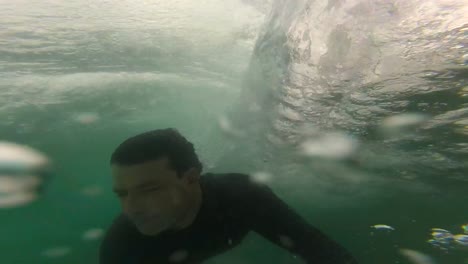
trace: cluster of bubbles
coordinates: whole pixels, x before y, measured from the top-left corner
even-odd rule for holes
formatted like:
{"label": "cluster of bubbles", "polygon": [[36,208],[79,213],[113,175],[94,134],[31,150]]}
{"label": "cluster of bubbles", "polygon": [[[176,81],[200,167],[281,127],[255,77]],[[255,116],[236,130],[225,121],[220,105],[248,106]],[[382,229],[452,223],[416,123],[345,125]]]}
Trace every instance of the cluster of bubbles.
{"label": "cluster of bubbles", "polygon": [[[320,128],[305,122],[297,131],[301,141],[298,147],[298,154],[306,157],[323,159],[340,160],[346,159],[354,155],[360,147],[361,142],[351,135],[342,131],[322,131]],[[414,131],[425,124],[430,120],[430,116],[420,113],[402,113],[404,114],[393,115],[382,119],[378,127],[380,134],[386,138],[392,138],[396,139],[402,136],[408,135],[409,132]],[[235,138],[242,138],[246,136],[245,132],[234,125],[228,117],[224,116],[219,116],[218,125],[223,133]],[[295,121],[305,121],[300,118],[300,114],[292,110],[283,109],[278,113],[282,116]],[[271,138],[271,135],[265,135],[272,143],[276,143],[282,140],[277,138]]]}
{"label": "cluster of bubbles", "polygon": [[[44,153],[29,146],[6,141],[0,141],[0,209],[5,209],[17,207],[29,204],[38,199],[44,186],[52,171],[52,162]],[[50,247],[41,252],[41,255],[48,258],[59,258],[69,254],[73,250],[69,247],[65,246]],[[83,233],[82,238],[85,241],[93,241],[102,237],[104,232],[102,228],[95,228],[87,230]],[[97,195],[102,191],[96,186],[92,186],[82,190],[84,195],[93,196]],[[89,124],[95,121],[94,117],[88,115],[79,120],[83,123]]]}
{"label": "cluster of bubbles", "polygon": [[[451,249],[468,249],[468,224],[461,225],[464,234],[458,234],[454,235],[449,231],[444,229],[438,228],[432,228],[431,231],[432,238],[426,241],[435,247],[442,250],[447,251]],[[423,253],[410,249],[399,249],[400,254],[404,256],[413,263],[418,264],[435,264],[436,262],[429,256]],[[383,224],[377,224],[370,227],[377,230],[390,232],[395,230],[395,228],[391,226]]]}
{"label": "cluster of bubbles", "polygon": [[[36,200],[40,196],[40,192],[51,173],[51,161],[44,153],[29,146],[7,141],[0,141],[0,209],[16,207],[28,204]],[[84,125],[89,125],[98,122],[100,117],[97,113],[91,112],[80,112],[73,115],[73,120],[78,123]],[[101,190],[91,189],[86,189],[83,194],[91,196],[95,195]]]}
{"label": "cluster of bubbles", "polygon": [[51,163],[47,156],[39,151],[27,146],[5,141],[0,141],[0,208],[6,208],[15,207],[27,204],[37,199],[46,179],[50,173]]}
{"label": "cluster of bubbles", "polygon": [[[464,234],[455,234],[455,235],[451,232],[447,230],[439,228],[431,228],[431,234],[432,238],[427,241],[427,242],[440,249],[445,250],[460,248],[464,248],[468,247],[468,223],[461,226]],[[380,224],[377,224],[370,227],[374,229],[380,230],[395,231],[395,228],[388,225]]]}
{"label": "cluster of bubbles", "polygon": [[433,228],[431,234],[432,238],[426,241],[435,247],[442,250],[446,251],[459,248],[464,248],[468,247],[468,223],[462,226],[464,234],[453,234],[449,231],[444,229],[438,228]]}

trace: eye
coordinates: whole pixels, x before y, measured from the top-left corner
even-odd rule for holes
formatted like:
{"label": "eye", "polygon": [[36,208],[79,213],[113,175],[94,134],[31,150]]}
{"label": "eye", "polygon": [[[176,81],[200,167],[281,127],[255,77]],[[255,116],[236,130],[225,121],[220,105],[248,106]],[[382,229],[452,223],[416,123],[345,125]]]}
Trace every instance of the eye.
{"label": "eye", "polygon": [[150,195],[157,194],[160,190],[161,188],[159,187],[148,187],[150,188],[146,188],[141,191],[143,192],[141,193]]}

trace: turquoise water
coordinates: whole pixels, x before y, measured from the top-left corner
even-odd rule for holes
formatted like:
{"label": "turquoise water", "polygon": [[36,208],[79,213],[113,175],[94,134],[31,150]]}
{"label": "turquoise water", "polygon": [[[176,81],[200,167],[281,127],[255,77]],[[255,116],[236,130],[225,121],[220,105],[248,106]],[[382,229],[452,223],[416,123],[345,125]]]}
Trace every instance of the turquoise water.
{"label": "turquoise water", "polygon": [[[431,228],[444,228],[456,234],[464,233],[460,226],[468,222],[466,201],[468,185],[467,140],[468,100],[466,54],[466,19],[461,15],[468,7],[461,1],[446,1],[442,7],[433,1],[386,4],[378,1],[373,4],[362,1],[257,1],[180,0],[171,2],[127,1],[114,2],[106,1],[0,1],[0,140],[30,146],[44,153],[53,162],[53,174],[37,200],[28,204],[0,209],[0,243],[1,263],[12,264],[35,263],[97,263],[97,252],[101,233],[119,211],[116,198],[112,195],[108,159],[115,146],[129,136],[154,128],[175,127],[193,143],[207,171],[264,172],[276,193],[313,224],[345,246],[364,264],[413,263],[399,251],[407,248],[429,255],[439,264],[468,263],[467,247],[458,247],[445,251],[430,244]],[[298,259],[252,233],[239,248],[213,259],[207,263],[301,263]],[[372,229],[375,224],[390,225],[394,231]],[[423,26],[431,24],[432,32]]]}

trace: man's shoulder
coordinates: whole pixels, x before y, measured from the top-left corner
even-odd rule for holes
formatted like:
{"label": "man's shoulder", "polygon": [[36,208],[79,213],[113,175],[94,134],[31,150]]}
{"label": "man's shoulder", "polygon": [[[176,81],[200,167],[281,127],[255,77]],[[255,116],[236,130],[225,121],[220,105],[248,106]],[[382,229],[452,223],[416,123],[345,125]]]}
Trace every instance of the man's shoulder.
{"label": "man's shoulder", "polygon": [[246,181],[250,179],[250,175],[243,173],[232,172],[220,173],[209,172],[204,174],[203,175],[202,177],[211,181],[220,182],[237,182]]}
{"label": "man's shoulder", "polygon": [[212,186],[216,189],[223,192],[228,192],[233,190],[240,191],[237,189],[244,189],[248,186],[252,184],[251,176],[247,174],[241,173],[207,173],[203,176],[204,183]]}
{"label": "man's shoulder", "polygon": [[205,184],[210,185],[210,189],[214,190],[219,198],[227,202],[230,200],[235,202],[239,202],[244,199],[246,202],[251,203],[251,199],[266,191],[270,189],[267,185],[259,181],[256,181],[255,178],[248,174],[242,173],[209,173],[205,175]]}
{"label": "man's shoulder", "polygon": [[128,257],[128,253],[133,245],[138,235],[138,233],[134,227],[130,224],[126,217],[122,213],[114,218],[114,220],[110,226],[107,230],[100,245],[100,263],[124,263],[126,258]]}
{"label": "man's shoulder", "polygon": [[111,224],[107,229],[104,236],[101,246],[106,247],[110,247],[114,248],[117,247],[127,247],[130,240],[135,240],[140,236],[137,230],[121,212],[120,214],[116,216]]}

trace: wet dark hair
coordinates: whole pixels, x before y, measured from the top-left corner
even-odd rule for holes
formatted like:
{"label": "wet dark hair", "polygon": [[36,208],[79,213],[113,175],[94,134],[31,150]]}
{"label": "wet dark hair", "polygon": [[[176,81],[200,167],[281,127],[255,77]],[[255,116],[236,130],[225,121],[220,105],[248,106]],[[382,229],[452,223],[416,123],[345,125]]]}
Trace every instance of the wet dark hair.
{"label": "wet dark hair", "polygon": [[198,169],[201,174],[203,167],[195,152],[193,144],[184,137],[174,128],[167,128],[148,131],[131,137],[122,142],[114,151],[111,156],[110,161],[111,164],[122,165],[134,165],[161,158],[168,157],[170,165],[177,173],[180,177],[185,171],[193,167]]}

